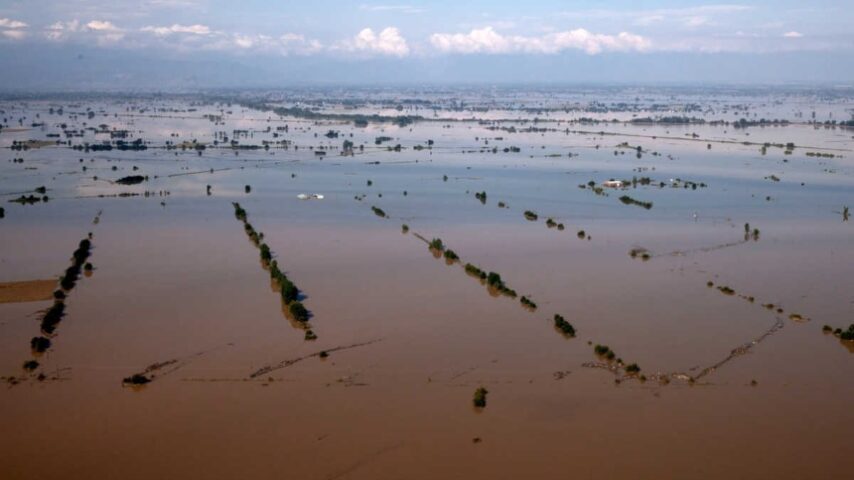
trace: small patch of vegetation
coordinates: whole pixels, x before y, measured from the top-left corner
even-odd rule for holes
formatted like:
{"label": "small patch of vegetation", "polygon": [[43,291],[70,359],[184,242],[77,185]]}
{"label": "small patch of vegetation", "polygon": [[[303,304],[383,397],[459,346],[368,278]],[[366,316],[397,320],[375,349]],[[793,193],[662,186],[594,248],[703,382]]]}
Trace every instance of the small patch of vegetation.
{"label": "small patch of vegetation", "polygon": [[465,271],[469,274],[477,277],[482,280],[487,280],[487,273],[482,270],[478,267],[468,262],[465,266]]}
{"label": "small patch of vegetation", "polygon": [[32,371],[38,368],[40,363],[35,360],[29,360],[23,363],[23,369],[27,371]]}
{"label": "small patch of vegetation", "polygon": [[735,293],[734,289],[733,289],[728,286],[720,286],[719,285],[718,290],[727,295],[734,295]]}
{"label": "small patch of vegetation", "polygon": [[487,200],[487,195],[485,191],[481,192],[477,192],[475,193],[475,197],[483,204],[485,204]]}
{"label": "small patch of vegetation", "polygon": [[135,175],[131,176],[127,176],[116,180],[115,183],[123,185],[133,185],[141,183],[147,179],[147,177],[139,175]]}
{"label": "small patch of vegetation", "polygon": [[30,342],[31,348],[34,352],[42,353],[48,350],[51,346],[51,342],[49,338],[38,336],[40,337],[33,337]]}
{"label": "small patch of vegetation", "polygon": [[143,385],[151,382],[151,379],[143,374],[133,374],[132,376],[124,378],[122,381],[123,384],[136,385]]}
{"label": "small patch of vegetation", "polygon": [[409,227],[407,224],[403,224],[401,227],[402,234],[403,233],[408,233],[409,231]]}
{"label": "small patch of vegetation", "polygon": [[386,218],[387,216],[385,212],[381,209],[375,206],[372,206],[371,208],[375,215],[380,216],[378,217]]}
{"label": "small patch of vegetation", "polygon": [[616,355],[614,351],[610,349],[611,348],[606,345],[595,344],[594,349],[594,353],[599,356],[605,358],[610,361],[615,359]]}
{"label": "small patch of vegetation", "polygon": [[[847,341],[854,341],[854,324],[850,324],[846,331],[840,328],[833,329],[833,334],[842,340]],[[830,327],[825,326],[829,329]]]}
{"label": "small patch of vegetation", "polygon": [[526,210],[523,214],[526,219],[530,221],[535,221],[538,219],[538,215],[534,212],[529,210]]}
{"label": "small patch of vegetation", "polygon": [[630,205],[636,205],[642,207],[646,209],[650,209],[654,206],[652,202],[646,202],[637,200],[627,195],[620,196],[620,200],[623,204]]}
{"label": "small patch of vegetation", "polygon": [[474,407],[479,408],[485,408],[486,404],[486,398],[489,391],[483,387],[480,387],[475,390],[473,398],[473,403]]}
{"label": "small patch of vegetation", "polygon": [[443,255],[446,260],[450,262],[454,262],[459,260],[459,259],[458,255],[452,250],[448,249],[444,251]]}
{"label": "small patch of vegetation", "polygon": [[571,337],[575,337],[576,333],[575,328],[560,315],[555,313],[554,318],[554,324],[557,329],[563,334]]}
{"label": "small patch of vegetation", "polygon": [[628,364],[625,368],[626,373],[631,374],[635,374],[639,373],[641,369],[640,368],[636,363]]}
{"label": "small patch of vegetation", "polygon": [[440,238],[435,238],[430,241],[429,246],[430,249],[440,252],[442,252],[445,250],[445,246]]}
{"label": "small patch of vegetation", "polygon": [[295,300],[290,303],[288,307],[289,312],[293,318],[297,321],[302,322],[307,322],[309,319],[309,312],[301,302]]}
{"label": "small patch of vegetation", "polygon": [[526,296],[522,296],[520,299],[520,302],[523,306],[532,310],[536,310],[537,308],[537,304]]}
{"label": "small patch of vegetation", "polygon": [[487,285],[500,293],[509,297],[514,298],[517,296],[516,292],[508,287],[506,285],[499,274],[495,272],[489,272],[486,277],[486,281]]}

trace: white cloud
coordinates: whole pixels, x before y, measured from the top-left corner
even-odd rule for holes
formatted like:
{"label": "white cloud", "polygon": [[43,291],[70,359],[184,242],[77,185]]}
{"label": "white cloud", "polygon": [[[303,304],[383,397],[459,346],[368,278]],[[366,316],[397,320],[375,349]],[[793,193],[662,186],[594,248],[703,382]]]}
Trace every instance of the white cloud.
{"label": "white cloud", "polygon": [[45,35],[47,39],[55,41],[60,41],[65,39],[69,33],[77,32],[80,28],[80,24],[78,20],[73,20],[66,22],[57,22],[47,27],[46,30]]}
{"label": "white cloud", "polygon": [[427,12],[425,9],[409,5],[369,5],[363,4],[359,6],[360,10],[379,12],[387,12],[405,13],[414,14]]}
{"label": "white cloud", "polygon": [[319,41],[311,39],[306,39],[302,34],[287,33],[278,38],[281,43],[281,53],[285,55],[292,53],[302,55],[306,55],[318,52],[323,50],[323,46]]}
{"label": "white cloud", "polygon": [[503,36],[490,27],[475,29],[466,34],[451,34],[439,33],[431,35],[430,42],[439,51],[449,53],[486,53],[490,54],[527,53],[552,54],[571,49],[582,50],[591,55],[607,51],[644,51],[650,48],[651,42],[643,37],[625,32],[615,35],[595,34],[583,29],[552,33],[540,36]]}
{"label": "white cloud", "polygon": [[201,24],[187,25],[174,24],[170,26],[162,26],[158,27],[152,26],[147,26],[140,29],[142,31],[152,33],[159,36],[167,36],[176,33],[183,34],[206,35],[212,34],[209,27]]}
{"label": "white cloud", "polygon": [[234,34],[233,41],[236,46],[243,49],[247,49],[252,47],[266,39],[261,36],[252,36],[248,35]]}
{"label": "white cloud", "polygon": [[704,16],[692,16],[684,19],[685,26],[692,28],[699,27],[705,25],[709,23],[709,19]]}
{"label": "white cloud", "polygon": [[115,26],[115,25],[108,21],[92,20],[86,24],[86,28],[93,31],[111,32],[115,31],[119,31],[119,28]]}
{"label": "white cloud", "polygon": [[0,27],[4,28],[13,29],[20,29],[29,26],[25,23],[20,21],[14,20],[7,18],[0,18]]}
{"label": "white cloud", "polygon": [[345,50],[396,56],[401,57],[408,55],[410,51],[409,47],[406,41],[400,34],[399,30],[394,27],[387,27],[381,31],[378,36],[371,28],[366,28],[360,31],[356,36],[349,40],[342,43],[340,47]]}
{"label": "white cloud", "polygon": [[13,30],[4,30],[0,33],[4,36],[11,39],[18,40],[23,39],[27,35],[26,31],[18,29]]}
{"label": "white cloud", "polygon": [[804,37],[802,36],[804,35],[799,32],[795,31],[790,31],[783,34],[783,37],[788,38],[799,38]]}

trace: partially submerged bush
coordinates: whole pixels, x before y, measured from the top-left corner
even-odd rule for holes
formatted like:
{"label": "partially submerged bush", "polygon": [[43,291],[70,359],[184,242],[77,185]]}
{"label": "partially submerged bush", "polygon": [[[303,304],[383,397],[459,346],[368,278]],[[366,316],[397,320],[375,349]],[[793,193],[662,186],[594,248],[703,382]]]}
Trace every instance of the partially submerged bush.
{"label": "partially submerged bush", "polygon": [[473,399],[473,403],[474,407],[479,408],[484,408],[486,405],[486,398],[489,391],[483,387],[478,387],[474,393]]}
{"label": "partially submerged bush", "polygon": [[556,328],[562,333],[573,338],[576,334],[575,328],[560,315],[555,313],[554,318],[554,323]]}
{"label": "partially submerged bush", "polygon": [[468,262],[465,266],[465,271],[469,274],[477,277],[483,280],[487,280],[487,274],[478,267]]}
{"label": "partially submerged bush", "polygon": [[535,221],[538,219],[538,215],[534,212],[529,210],[526,210],[523,214],[526,219],[530,221]]}
{"label": "partially submerged bush", "polygon": [[445,246],[440,238],[433,238],[429,244],[429,248],[436,251],[441,252],[445,251]]}
{"label": "partially submerged bush", "polygon": [[269,263],[272,259],[272,255],[271,251],[269,247],[266,243],[260,245],[260,257],[264,262],[268,262]]}
{"label": "partially submerged bush", "polygon": [[640,368],[636,363],[628,364],[625,368],[626,373],[631,374],[635,374],[639,373],[641,369]]}
{"label": "partially submerged bush", "polygon": [[49,349],[51,345],[51,341],[47,338],[39,336],[40,337],[32,337],[30,344],[32,350],[38,353],[42,353]]}
{"label": "partially submerged bush", "polygon": [[446,260],[450,262],[458,261],[459,259],[458,255],[452,250],[448,249],[444,251],[443,255]]}
{"label": "partially submerged bush", "polygon": [[123,384],[136,385],[143,385],[151,382],[151,379],[144,375],[145,374],[133,374],[132,376],[124,378],[122,381]]}
{"label": "partially submerged bush", "polygon": [[371,208],[375,215],[384,218],[387,216],[385,212],[382,209],[375,206],[372,206]]}
{"label": "partially submerged bush", "polygon": [[520,302],[523,306],[532,310],[536,310],[537,308],[537,304],[533,301],[525,296],[520,297]]}
{"label": "partially submerged bush", "polygon": [[290,303],[288,308],[289,312],[294,319],[295,320],[301,322],[307,322],[309,319],[309,312],[301,302],[297,301],[294,301]]}
{"label": "partially submerged bush", "polygon": [[616,358],[615,352],[605,345],[596,344],[594,348],[594,353],[599,356],[603,357],[609,360],[614,360],[615,356]]}
{"label": "partially submerged bush", "polygon": [[637,200],[627,195],[620,196],[620,200],[623,204],[630,205],[636,205],[642,207],[646,209],[650,209],[654,206],[652,202],[646,202]]}

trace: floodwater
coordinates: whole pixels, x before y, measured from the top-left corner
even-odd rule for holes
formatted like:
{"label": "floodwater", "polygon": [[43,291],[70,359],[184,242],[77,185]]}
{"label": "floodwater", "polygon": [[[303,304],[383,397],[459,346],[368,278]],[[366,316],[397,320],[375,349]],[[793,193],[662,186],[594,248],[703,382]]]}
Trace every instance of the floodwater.
{"label": "floodwater", "polygon": [[[844,206],[854,206],[854,130],[808,123],[850,119],[854,95],[831,92],[615,92],[458,91],[448,92],[376,92],[269,94],[269,105],[315,105],[321,118],[296,118],[199,97],[5,99],[0,104],[0,207],[0,284],[60,278],[81,240],[91,235],[90,265],[66,294],[61,322],[48,335],[39,324],[54,300],[0,302],[0,412],[0,470],[3,478],[244,478],[347,479],[522,478],[849,478],[854,445],[854,345],[821,328],[844,329],[854,322],[854,221],[844,221]],[[311,316],[306,326],[290,317],[264,263],[231,204],[238,202],[284,272],[300,289]],[[788,119],[788,125],[733,129],[731,124],[677,125],[579,122],[593,111],[604,119],[673,115],[729,120],[763,118]],[[516,299],[496,294],[463,270],[465,262],[500,274],[507,286],[538,304],[533,312]],[[375,121],[362,128],[334,115],[355,113],[428,117],[403,127]],[[147,150],[78,151],[68,146],[111,142],[110,130],[147,144]],[[436,258],[421,238],[439,238],[461,258],[456,264]],[[586,183],[651,178],[650,183],[597,192]],[[553,315],[560,314],[577,330],[574,339],[560,334]],[[488,389],[486,408],[474,408],[472,397],[479,386]],[[34,352],[30,340],[43,335],[52,343],[44,353]],[[595,344],[607,345],[616,355],[612,361],[593,353]],[[232,149],[232,139],[245,146],[274,142],[269,149]],[[403,98],[420,98],[419,108],[394,108]],[[619,201],[622,195],[653,204],[649,209]],[[205,150],[164,148],[196,140]],[[134,174],[148,178],[126,186],[114,181]],[[11,202],[22,195],[49,198],[32,204]],[[122,384],[135,373],[151,380],[143,385]],[[26,150],[10,148],[28,140],[44,141]],[[355,144],[352,154],[342,155],[345,139]],[[298,194],[322,194],[324,199],[299,200]],[[548,217],[566,228],[547,228]]]}

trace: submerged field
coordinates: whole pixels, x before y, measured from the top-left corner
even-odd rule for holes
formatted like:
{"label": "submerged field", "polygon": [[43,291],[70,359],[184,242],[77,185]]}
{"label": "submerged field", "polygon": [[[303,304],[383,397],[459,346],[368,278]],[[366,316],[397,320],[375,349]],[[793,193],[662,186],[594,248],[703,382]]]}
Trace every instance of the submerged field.
{"label": "submerged field", "polygon": [[854,129],[838,123],[851,118],[854,94],[834,92],[543,92],[429,91],[258,93],[229,96],[16,98],[0,101],[0,371],[5,386],[0,391],[0,464],[4,478],[195,478],[365,478],[847,478],[854,449],[854,328],[854,221],[848,221],[848,207],[854,206]]}

